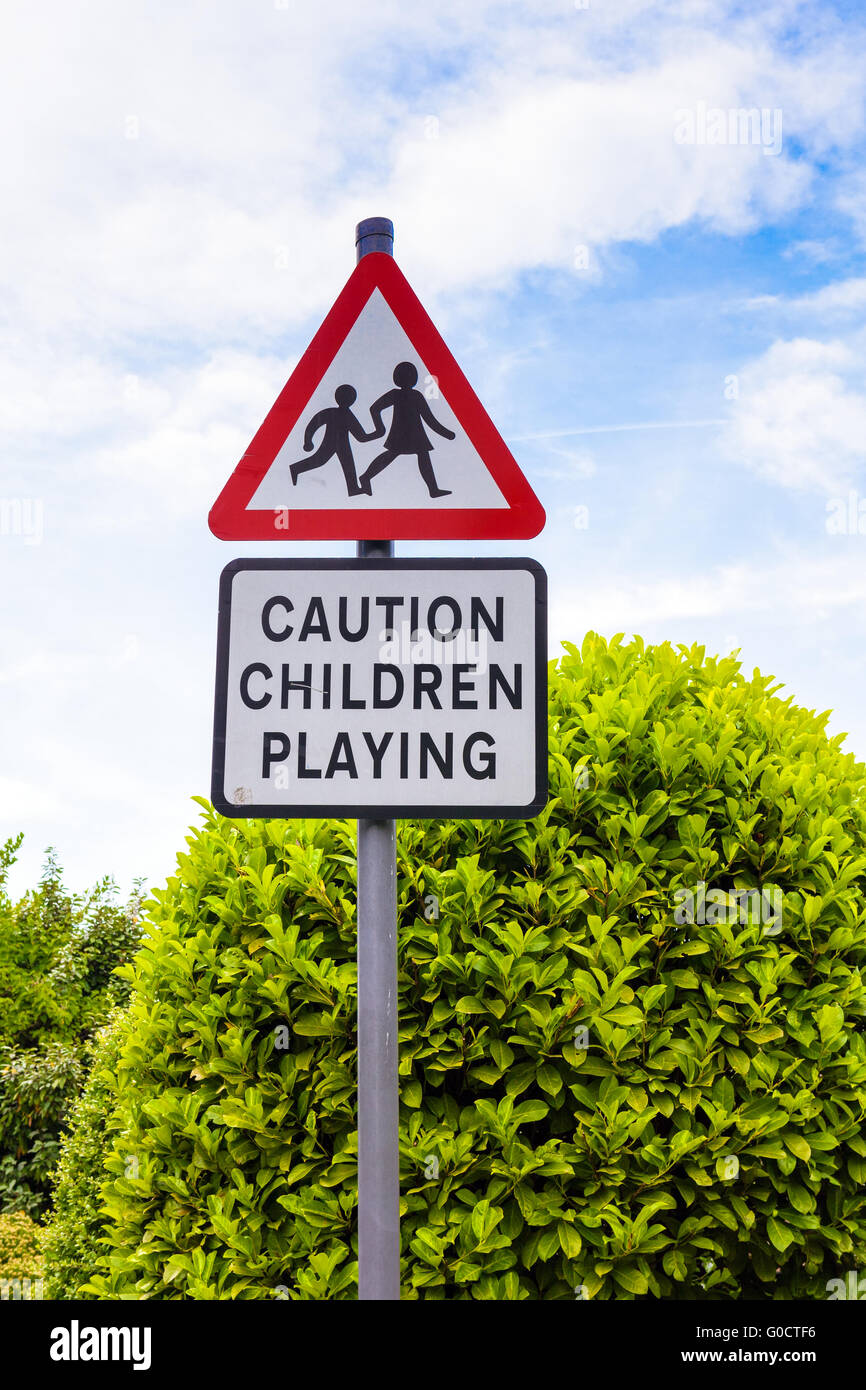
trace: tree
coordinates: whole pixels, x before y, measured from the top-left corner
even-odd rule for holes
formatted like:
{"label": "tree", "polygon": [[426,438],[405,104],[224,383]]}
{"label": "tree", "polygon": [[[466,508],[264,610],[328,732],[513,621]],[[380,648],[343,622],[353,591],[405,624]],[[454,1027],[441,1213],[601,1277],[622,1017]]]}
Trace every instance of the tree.
{"label": "tree", "polygon": [[20,834],[0,848],[0,1212],[45,1213],[61,1135],[73,1097],[78,1095],[86,1070],[86,1045],[113,1008],[127,999],[130,986],[113,973],[118,965],[132,957],[140,939],[140,884],[126,905],[117,904],[115,884],[107,877],[85,894],[67,894],[55,851],[49,848],[39,887],[14,904],[5,890],[6,877],[22,840]]}

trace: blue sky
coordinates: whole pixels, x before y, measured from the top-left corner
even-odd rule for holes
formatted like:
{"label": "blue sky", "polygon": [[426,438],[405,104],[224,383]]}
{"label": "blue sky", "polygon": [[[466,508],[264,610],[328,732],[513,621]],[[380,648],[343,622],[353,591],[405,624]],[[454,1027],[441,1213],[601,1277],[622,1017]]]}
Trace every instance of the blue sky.
{"label": "blue sky", "polygon": [[[125,888],[136,873],[160,884],[208,787],[218,572],[229,559],[266,548],[220,543],[207,532],[207,511],[352,267],[354,222],[379,213],[395,219],[397,257],[548,509],[548,526],[537,540],[498,548],[539,558],[551,575],[551,646],[592,629],[741,650],[745,666],[773,673],[804,706],[834,711],[830,725],[866,758],[866,533],[827,530],[828,517],[866,498],[864,69],[866,18],[858,5],[775,2],[757,7],[706,0],[441,4],[235,2],[65,5],[8,6],[0,99],[7,133],[5,218],[0,259],[0,424],[3,464],[0,833],[26,832],[14,890],[35,880],[46,844],[55,844],[75,888],[111,871]],[[721,143],[697,138],[715,110],[738,135]],[[350,554],[350,545],[286,545],[288,554]],[[764,111],[765,147],[737,112]],[[473,553],[472,544],[440,543],[432,553]],[[575,507],[588,507],[588,526],[575,528]]]}

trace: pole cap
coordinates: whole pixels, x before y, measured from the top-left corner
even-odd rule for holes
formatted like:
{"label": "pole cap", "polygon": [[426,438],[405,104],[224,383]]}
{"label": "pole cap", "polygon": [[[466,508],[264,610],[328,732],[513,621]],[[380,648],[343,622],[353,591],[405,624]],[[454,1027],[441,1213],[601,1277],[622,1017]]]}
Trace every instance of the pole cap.
{"label": "pole cap", "polygon": [[383,217],[371,217],[363,220],[356,225],[355,240],[358,261],[366,254],[377,252],[393,255],[394,232],[393,221]]}

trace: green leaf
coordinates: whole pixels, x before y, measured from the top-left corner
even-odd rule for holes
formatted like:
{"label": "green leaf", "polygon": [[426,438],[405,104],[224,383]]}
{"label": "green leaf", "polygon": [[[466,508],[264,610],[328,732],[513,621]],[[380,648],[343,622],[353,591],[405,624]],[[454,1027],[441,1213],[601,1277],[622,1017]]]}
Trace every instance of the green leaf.
{"label": "green leaf", "polygon": [[510,1096],[517,1096],[536,1080],[536,1063],[528,1062],[509,1069],[506,1080],[506,1094]]}
{"label": "green leaf", "polygon": [[748,1054],[739,1048],[733,1047],[726,1047],[725,1052],[729,1064],[741,1075],[746,1075],[750,1067],[750,1060]]}
{"label": "green leaf", "polygon": [[420,1082],[413,1080],[401,1085],[400,1096],[403,1103],[412,1108],[417,1108],[421,1105],[422,1099],[422,1088]]}
{"label": "green leaf", "polygon": [[615,1265],[612,1271],[613,1278],[617,1284],[628,1292],[638,1296],[645,1294],[648,1289],[648,1283],[646,1277],[640,1270],[633,1266],[632,1267]]}
{"label": "green leaf", "polygon": [[645,1017],[641,1010],[633,1006],[627,1005],[622,1005],[613,1009],[605,1015],[607,1021],[627,1027],[642,1027]]}
{"label": "green leaf", "polygon": [[557,1224],[559,1243],[564,1254],[569,1258],[577,1258],[581,1252],[582,1244],[580,1235],[570,1223],[560,1220]]}
{"label": "green leaf", "polygon": [[558,1229],[546,1230],[539,1239],[538,1246],[538,1253],[542,1260],[549,1260],[554,1253],[559,1250],[560,1246]]}
{"label": "green leaf", "polygon": [[537,1080],[542,1089],[552,1096],[557,1096],[562,1088],[562,1081],[556,1068],[547,1064],[537,1067]]}
{"label": "green leaf", "polygon": [[795,1155],[795,1157],[807,1162],[811,1159],[811,1148],[809,1143],[800,1135],[786,1133],[781,1136],[789,1151]]}
{"label": "green leaf", "polygon": [[684,969],[674,969],[667,972],[669,979],[676,985],[681,988],[688,989],[697,989],[699,986],[699,980],[694,970],[690,968]]}
{"label": "green leaf", "polygon": [[825,1045],[835,1039],[842,1030],[844,1023],[844,1012],[840,1006],[828,1004],[818,1010],[816,1015],[821,1041]]}
{"label": "green leaf", "polygon": [[454,1007],[456,1012],[468,1014],[475,1013],[487,1013],[487,1006],[479,997],[472,995],[465,995],[458,999]]}
{"label": "green leaf", "polygon": [[778,1039],[784,1037],[783,1029],[773,1024],[765,1024],[758,1028],[747,1033],[748,1038],[758,1044],[763,1045],[767,1043]]}
{"label": "green leaf", "polygon": [[549,1112],[549,1106],[540,1100],[534,1101],[530,1100],[521,1103],[514,1108],[512,1120],[519,1124],[530,1122],[536,1122],[544,1118]]}
{"label": "green leaf", "polygon": [[500,1070],[494,1066],[481,1064],[473,1067],[470,1072],[470,1076],[486,1085],[493,1085],[497,1083],[501,1076]]}
{"label": "green leaf", "polygon": [[767,1221],[767,1233],[774,1247],[782,1253],[794,1242],[794,1238],[788,1229],[781,1224],[776,1218],[770,1216]]}
{"label": "green leaf", "polygon": [[814,1200],[805,1188],[797,1184],[790,1184],[787,1189],[788,1198],[792,1206],[799,1212],[805,1214],[811,1213],[814,1209]]}

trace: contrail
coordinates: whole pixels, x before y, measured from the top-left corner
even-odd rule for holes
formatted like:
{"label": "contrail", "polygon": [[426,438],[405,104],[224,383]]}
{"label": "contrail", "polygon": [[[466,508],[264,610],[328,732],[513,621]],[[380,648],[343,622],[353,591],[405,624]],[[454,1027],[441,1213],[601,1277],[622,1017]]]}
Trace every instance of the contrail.
{"label": "contrail", "polygon": [[521,442],[564,437],[574,435],[659,429],[700,428],[724,425],[730,423],[726,417],[701,420],[692,420],[656,421],[572,428],[527,434],[519,436],[508,436],[513,442]]}

